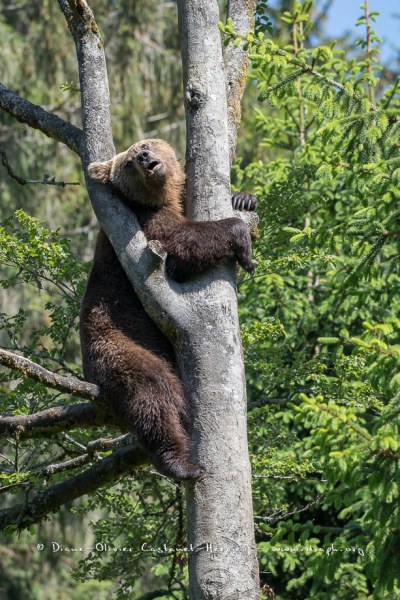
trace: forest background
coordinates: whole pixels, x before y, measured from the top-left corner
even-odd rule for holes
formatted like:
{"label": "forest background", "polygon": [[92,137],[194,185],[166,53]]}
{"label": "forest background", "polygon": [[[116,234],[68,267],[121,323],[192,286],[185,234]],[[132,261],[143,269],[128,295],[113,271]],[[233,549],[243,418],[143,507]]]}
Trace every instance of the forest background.
{"label": "forest background", "polygon": [[[362,5],[351,36],[331,39],[325,30],[331,2],[276,0],[272,6],[258,1],[255,36],[248,37],[251,65],[232,180],[235,189],[255,192],[259,199],[259,237],[254,247],[258,268],[255,276],[241,275],[238,288],[249,397],[249,435],[252,465],[255,521],[263,594],[280,598],[311,599],[396,598],[400,596],[399,434],[400,392],[399,296],[400,52],[393,51],[390,64],[380,64],[380,41],[373,28],[379,17],[367,4]],[[1,346],[24,354],[59,373],[80,373],[77,313],[93,251],[96,223],[83,184],[79,162],[66,148],[0,113],[0,143],[13,173],[32,180],[52,179],[81,185],[20,184],[0,166]],[[18,536],[8,530],[0,538],[0,593],[5,599],[101,598],[187,598],[185,554],[149,552],[144,561],[141,543],[183,547],[185,538],[182,488],[160,478],[146,468],[117,485],[64,508],[49,520]],[[110,80],[115,141],[118,151],[145,137],[164,137],[184,156],[185,131],[175,2],[99,0],[93,8],[105,41]],[[79,125],[78,77],[69,35],[55,2],[0,4],[1,81],[15,92]],[[57,456],[48,442],[15,444],[1,455],[1,489],[18,493],[30,464],[45,456],[47,462],[71,455],[79,442],[88,443],[87,431],[58,439]],[[25,414],[54,403],[55,394],[5,369],[0,372],[0,412]],[[90,547],[96,542],[136,549],[132,553],[54,551],[53,541],[65,548]],[[220,26],[227,44],[239,41],[229,23]]]}

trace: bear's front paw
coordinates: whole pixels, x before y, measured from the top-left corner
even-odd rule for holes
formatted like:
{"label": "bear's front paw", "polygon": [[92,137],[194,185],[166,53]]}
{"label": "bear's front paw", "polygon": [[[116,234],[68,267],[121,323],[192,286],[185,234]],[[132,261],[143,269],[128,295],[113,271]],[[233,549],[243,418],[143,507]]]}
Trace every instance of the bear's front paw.
{"label": "bear's front paw", "polygon": [[231,242],[235,257],[242,268],[249,272],[253,272],[257,266],[252,259],[252,245],[249,230],[246,224],[240,219],[233,218],[232,221],[232,240]]}
{"label": "bear's front paw", "polygon": [[257,207],[257,198],[249,193],[239,192],[234,192],[231,197],[232,201],[232,206],[234,210],[245,211],[255,211]]}
{"label": "bear's front paw", "polygon": [[251,252],[249,256],[246,252],[237,251],[236,254],[237,260],[240,266],[247,271],[247,272],[252,273],[255,271],[256,267],[256,263],[252,260],[251,256]]}

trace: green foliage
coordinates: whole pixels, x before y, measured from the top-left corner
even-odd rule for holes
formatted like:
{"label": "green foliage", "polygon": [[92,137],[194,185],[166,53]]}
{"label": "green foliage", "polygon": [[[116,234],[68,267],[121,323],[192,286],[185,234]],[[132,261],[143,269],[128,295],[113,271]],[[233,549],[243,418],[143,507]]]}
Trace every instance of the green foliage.
{"label": "green foliage", "polygon": [[176,599],[186,598],[185,593],[181,591],[179,582],[186,579],[188,554],[186,548],[185,535],[183,490],[181,485],[175,485],[157,476],[150,477],[138,471],[133,478],[124,478],[116,488],[94,494],[78,511],[84,514],[88,511],[101,510],[104,516],[91,522],[95,543],[94,547],[75,569],[74,577],[82,582],[93,577],[99,580],[111,580],[119,583],[115,592],[115,598],[137,597],[138,583],[141,576],[145,576],[148,586],[171,587]]}
{"label": "green foliage", "polygon": [[[400,572],[397,559],[399,544],[399,417],[400,411],[399,282],[399,144],[400,114],[399,81],[395,74],[378,79],[381,68],[377,63],[379,40],[371,27],[376,14],[363,14],[359,21],[365,32],[357,45],[359,56],[339,44],[315,46],[313,2],[296,3],[281,15],[287,31],[283,44],[260,31],[245,38],[253,66],[251,77],[258,90],[260,106],[255,109],[250,127],[257,130],[259,144],[253,161],[234,164],[235,186],[241,189],[253,188],[260,198],[261,236],[257,244],[258,273],[253,277],[243,276],[239,289],[249,387],[250,411],[249,434],[253,457],[255,509],[262,576],[280,598],[394,598],[400,594]],[[227,39],[235,40],[235,33],[229,25],[223,29]]]}
{"label": "green foliage", "polygon": [[[72,349],[68,347],[71,330],[77,330],[80,299],[82,295],[87,274],[87,266],[77,261],[72,252],[70,240],[62,237],[58,231],[51,231],[20,209],[11,217],[0,223],[0,259],[3,269],[0,279],[0,284],[4,289],[17,288],[22,284],[28,284],[39,292],[40,302],[36,304],[36,310],[41,311],[42,326],[29,330],[29,342],[24,349],[31,353],[40,352],[42,357],[58,361],[61,365]],[[0,320],[3,330],[15,348],[21,348],[20,343],[25,331],[31,326],[34,311],[31,303],[28,311],[20,307],[17,313],[10,316],[0,312]]]}

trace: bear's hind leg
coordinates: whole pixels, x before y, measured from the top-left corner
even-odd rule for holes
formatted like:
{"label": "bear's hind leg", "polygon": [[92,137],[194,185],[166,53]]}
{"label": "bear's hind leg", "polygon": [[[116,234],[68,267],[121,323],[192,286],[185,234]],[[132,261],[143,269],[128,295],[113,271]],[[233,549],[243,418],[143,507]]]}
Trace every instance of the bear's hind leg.
{"label": "bear's hind leg", "polygon": [[[155,357],[159,364],[145,374],[141,371],[142,380],[136,388],[134,395],[134,406],[127,411],[133,416],[132,425],[139,439],[149,451],[152,463],[163,474],[174,479],[183,480],[199,478],[204,474],[204,470],[201,466],[193,464],[189,461],[189,440],[188,435],[183,426],[183,421],[187,420],[187,408],[181,384],[166,362]],[[160,402],[154,402],[153,398],[161,398]]]}
{"label": "bear's hind leg", "polygon": [[205,472],[201,466],[193,464],[189,461],[189,439],[183,425],[187,408],[181,383],[171,366],[167,361],[137,344],[119,332],[113,336],[113,343],[108,337],[107,344],[108,352],[113,345],[113,351],[106,357],[103,350],[101,358],[101,376],[96,378],[105,394],[111,402],[116,416],[122,427],[130,429],[149,452],[152,463],[163,474],[174,479],[181,480],[200,478]]}

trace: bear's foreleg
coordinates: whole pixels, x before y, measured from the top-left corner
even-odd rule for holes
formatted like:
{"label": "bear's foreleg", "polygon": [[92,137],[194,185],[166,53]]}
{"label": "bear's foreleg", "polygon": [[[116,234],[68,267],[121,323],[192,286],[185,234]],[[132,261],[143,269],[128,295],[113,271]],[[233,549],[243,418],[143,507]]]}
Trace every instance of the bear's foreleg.
{"label": "bear's foreleg", "polygon": [[231,257],[236,259],[245,270],[251,272],[256,268],[251,257],[252,244],[248,227],[245,222],[238,218],[229,218],[224,220],[201,222],[187,221],[176,226],[169,232],[163,243],[168,254],[167,261],[167,273],[173,279],[180,282],[195,274],[200,273],[220,263],[223,259]]}

